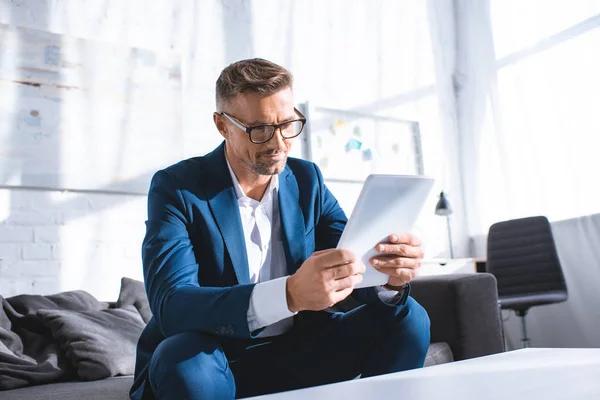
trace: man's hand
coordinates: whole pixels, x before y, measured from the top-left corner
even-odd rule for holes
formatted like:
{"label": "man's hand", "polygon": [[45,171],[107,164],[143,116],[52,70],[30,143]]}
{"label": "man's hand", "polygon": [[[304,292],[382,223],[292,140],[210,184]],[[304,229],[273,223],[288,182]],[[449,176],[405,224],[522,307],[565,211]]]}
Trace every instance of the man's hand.
{"label": "man's hand", "polygon": [[382,242],[376,246],[377,253],[382,253],[375,257],[371,258],[370,262],[377,270],[390,276],[388,285],[395,287],[400,287],[409,282],[418,275],[418,271],[421,266],[424,253],[421,247],[421,241],[415,236],[409,233],[398,233],[388,236],[389,242]]}
{"label": "man's hand", "polygon": [[365,271],[365,267],[350,250],[329,249],[316,252],[304,262],[302,266],[291,276],[287,280],[286,290],[288,307],[292,313],[307,310],[319,311],[332,306],[350,295],[355,285],[362,281],[362,275]]}

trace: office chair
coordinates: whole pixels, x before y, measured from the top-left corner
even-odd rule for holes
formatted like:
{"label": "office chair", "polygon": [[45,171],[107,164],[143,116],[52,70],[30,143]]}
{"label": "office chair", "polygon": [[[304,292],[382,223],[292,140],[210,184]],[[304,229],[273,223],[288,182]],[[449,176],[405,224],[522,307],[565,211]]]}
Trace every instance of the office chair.
{"label": "office chair", "polygon": [[557,303],[566,301],[568,297],[567,288],[557,254],[549,222],[546,217],[538,216],[501,222],[495,224],[490,227],[487,244],[487,258],[486,269],[496,277],[498,286],[498,292],[501,308],[513,310],[521,318],[522,338],[522,347],[529,347],[531,341],[527,336],[525,317],[529,309],[534,306]]}

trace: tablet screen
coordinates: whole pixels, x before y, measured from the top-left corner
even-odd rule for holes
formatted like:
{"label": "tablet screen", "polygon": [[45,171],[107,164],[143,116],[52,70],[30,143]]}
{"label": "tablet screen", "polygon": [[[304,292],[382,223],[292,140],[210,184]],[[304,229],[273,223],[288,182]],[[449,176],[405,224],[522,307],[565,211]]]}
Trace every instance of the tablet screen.
{"label": "tablet screen", "polygon": [[374,247],[379,243],[387,240],[388,236],[394,233],[410,232],[429,194],[434,182],[432,178],[420,176],[390,175],[369,175],[365,181],[359,197],[340,239],[337,248],[345,249],[353,251],[366,267],[366,271],[363,275],[363,281],[356,288],[376,286],[386,284],[389,276],[378,271],[370,265],[369,259],[378,254]]}

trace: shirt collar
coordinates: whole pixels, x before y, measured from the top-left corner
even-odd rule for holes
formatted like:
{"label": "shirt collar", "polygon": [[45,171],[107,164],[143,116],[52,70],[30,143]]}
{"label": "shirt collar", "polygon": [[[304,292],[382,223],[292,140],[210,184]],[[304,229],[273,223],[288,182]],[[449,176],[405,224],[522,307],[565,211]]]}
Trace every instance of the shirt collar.
{"label": "shirt collar", "polygon": [[[227,154],[225,154],[227,165],[233,184],[236,195],[236,197],[238,200],[246,198],[246,199],[250,199],[244,192],[234,172],[231,167],[230,163],[228,159]],[[278,190],[278,174],[274,174],[276,175],[272,175],[270,180],[269,185],[266,190],[261,201],[267,199],[269,194],[273,192]]]}

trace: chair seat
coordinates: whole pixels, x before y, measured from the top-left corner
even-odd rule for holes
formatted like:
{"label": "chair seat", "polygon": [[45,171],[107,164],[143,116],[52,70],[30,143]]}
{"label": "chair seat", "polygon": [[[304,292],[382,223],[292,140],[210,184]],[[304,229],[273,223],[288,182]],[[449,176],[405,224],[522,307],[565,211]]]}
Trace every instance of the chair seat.
{"label": "chair seat", "polygon": [[567,300],[568,296],[567,292],[563,291],[550,291],[552,292],[524,294],[509,296],[499,296],[502,309],[523,310],[526,310],[531,307],[541,305],[563,302]]}

